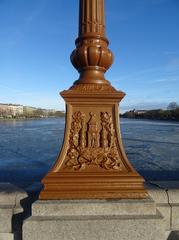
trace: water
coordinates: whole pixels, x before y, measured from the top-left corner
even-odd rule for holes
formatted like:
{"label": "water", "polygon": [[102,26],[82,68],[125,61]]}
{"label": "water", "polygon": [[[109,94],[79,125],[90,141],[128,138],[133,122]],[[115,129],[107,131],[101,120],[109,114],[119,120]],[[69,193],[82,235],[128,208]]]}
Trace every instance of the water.
{"label": "water", "polygon": [[[53,164],[57,156],[63,140],[65,118],[60,118],[56,119],[52,118],[48,119],[17,121],[0,121],[0,182],[10,182],[25,188],[33,183],[33,182],[40,181]],[[121,128],[125,149],[129,159],[135,168],[148,180],[179,180],[179,123],[156,121],[141,120],[121,119]]]}

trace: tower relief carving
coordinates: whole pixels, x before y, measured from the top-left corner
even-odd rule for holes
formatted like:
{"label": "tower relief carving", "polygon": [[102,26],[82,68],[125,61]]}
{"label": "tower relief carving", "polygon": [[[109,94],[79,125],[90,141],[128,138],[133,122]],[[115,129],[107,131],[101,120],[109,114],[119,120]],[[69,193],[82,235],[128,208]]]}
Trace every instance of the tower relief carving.
{"label": "tower relief carving", "polygon": [[[86,169],[92,167],[96,167],[101,168],[107,170],[114,170],[123,171],[123,164],[121,158],[117,149],[116,136],[112,120],[111,114],[107,112],[101,112],[97,113],[89,112],[88,114],[78,111],[73,114],[69,139],[69,146],[65,160],[65,168],[70,169],[77,170],[81,170]],[[100,118],[100,121],[97,119]]]}

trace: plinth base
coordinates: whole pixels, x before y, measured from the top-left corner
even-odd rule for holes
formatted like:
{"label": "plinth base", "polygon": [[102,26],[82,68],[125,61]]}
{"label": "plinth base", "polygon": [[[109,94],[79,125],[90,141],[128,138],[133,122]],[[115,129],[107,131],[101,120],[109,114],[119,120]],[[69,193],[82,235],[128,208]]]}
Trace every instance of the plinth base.
{"label": "plinth base", "polygon": [[50,173],[43,181],[44,185],[44,189],[40,192],[40,199],[42,200],[49,199],[53,200],[64,199],[121,199],[142,199],[148,197],[147,191],[144,190],[143,183],[143,179],[138,175],[134,173],[125,175],[114,174],[109,174],[105,173],[104,175],[100,174],[80,174],[76,175],[72,174]]}
{"label": "plinth base", "polygon": [[57,240],[55,239],[72,240],[118,240],[161,240],[165,240],[165,231],[162,217],[159,212],[156,211],[155,203],[150,199],[145,199],[141,200],[101,200],[57,201],[37,201],[33,206],[32,213],[32,217],[25,222],[23,228],[23,233],[24,235],[23,240]]}

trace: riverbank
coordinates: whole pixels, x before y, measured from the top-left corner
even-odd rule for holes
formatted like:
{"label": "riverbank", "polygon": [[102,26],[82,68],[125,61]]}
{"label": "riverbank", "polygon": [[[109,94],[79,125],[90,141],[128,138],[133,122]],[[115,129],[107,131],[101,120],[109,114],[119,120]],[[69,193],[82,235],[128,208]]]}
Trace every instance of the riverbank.
{"label": "riverbank", "polygon": [[40,120],[47,119],[51,119],[60,118],[64,118],[65,116],[65,114],[61,116],[54,116],[40,117],[41,116],[37,117],[25,117],[11,118],[1,118],[0,116],[0,121],[16,121],[31,120],[38,120],[42,119]]}
{"label": "riverbank", "polygon": [[152,110],[140,110],[138,111],[134,109],[135,110],[128,111],[121,115],[122,118],[136,119],[147,120],[157,120],[168,121],[172,121],[179,122],[179,108],[175,109],[169,110],[158,109]]}

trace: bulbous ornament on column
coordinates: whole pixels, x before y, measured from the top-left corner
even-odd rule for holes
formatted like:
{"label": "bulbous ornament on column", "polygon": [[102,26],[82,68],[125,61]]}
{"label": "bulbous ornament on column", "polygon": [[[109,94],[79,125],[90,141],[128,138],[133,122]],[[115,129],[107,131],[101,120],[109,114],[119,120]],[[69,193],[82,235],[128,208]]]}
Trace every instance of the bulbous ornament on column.
{"label": "bulbous ornament on column", "polygon": [[76,48],[71,55],[71,61],[73,65],[78,71],[80,75],[79,79],[67,90],[60,92],[66,103],[66,124],[63,145],[56,162],[45,178],[42,181],[44,187],[40,194],[40,199],[83,199],[123,198],[146,198],[148,195],[144,187],[144,179],[137,173],[128,160],[123,147],[119,126],[119,111],[118,104],[126,94],[121,91],[117,91],[104,76],[104,74],[112,64],[113,60],[113,54],[108,48],[108,41],[105,34],[104,0],[80,0],[79,35],[76,41]]}
{"label": "bulbous ornament on column", "polygon": [[98,39],[90,37],[88,38],[82,37],[77,39],[76,44],[76,49],[72,52],[71,57],[71,61],[73,65],[78,71],[80,73],[80,77],[76,84],[86,83],[90,84],[91,83],[96,83],[109,84],[109,82],[104,78],[104,74],[112,64],[113,62],[113,55],[111,51],[107,48],[108,44],[108,43],[107,39],[99,37]]}

